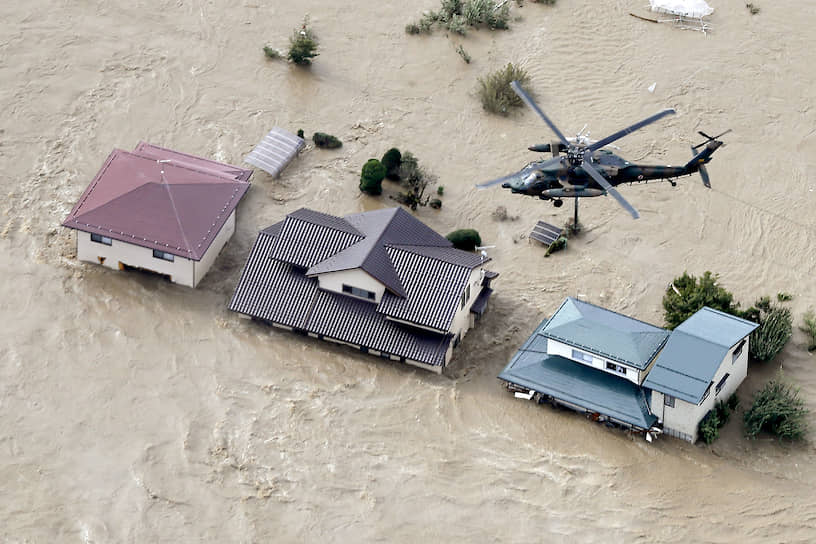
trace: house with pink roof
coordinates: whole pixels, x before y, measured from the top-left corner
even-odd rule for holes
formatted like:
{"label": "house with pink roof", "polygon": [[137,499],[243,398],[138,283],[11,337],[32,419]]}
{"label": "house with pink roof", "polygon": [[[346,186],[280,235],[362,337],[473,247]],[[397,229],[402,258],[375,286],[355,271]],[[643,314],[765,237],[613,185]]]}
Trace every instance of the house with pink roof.
{"label": "house with pink roof", "polygon": [[114,149],[61,225],[77,230],[77,259],[119,270],[140,269],[166,276],[175,283],[196,287],[212,265],[221,250],[234,233],[236,207],[248,189],[252,171],[141,142],[133,152]]}

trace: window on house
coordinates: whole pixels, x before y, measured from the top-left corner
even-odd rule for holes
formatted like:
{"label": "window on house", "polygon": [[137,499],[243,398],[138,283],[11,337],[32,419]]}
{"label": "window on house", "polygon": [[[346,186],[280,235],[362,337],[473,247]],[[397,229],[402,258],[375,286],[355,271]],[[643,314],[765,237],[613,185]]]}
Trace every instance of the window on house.
{"label": "window on house", "polygon": [[738,359],[742,352],[744,346],[746,342],[746,339],[743,339],[736,347],[733,352],[732,357],[732,365]]}
{"label": "window on house", "polygon": [[572,349],[572,356],[573,358],[587,363],[592,365],[593,357],[589,354],[578,350]]}
{"label": "window on house", "polygon": [[718,383],[715,389],[715,395],[719,393],[724,386],[727,380],[730,375],[729,373],[726,373],[723,377]]}
{"label": "window on house", "polygon": [[674,397],[670,395],[664,394],[664,406],[667,406],[673,408],[675,407],[675,397]]}
{"label": "window on house", "polygon": [[175,261],[174,260],[174,255],[169,253],[163,252],[159,250],[154,249],[153,252],[153,257],[159,259],[165,260],[171,262]]}
{"label": "window on house", "polygon": [[611,370],[621,374],[626,375],[626,373],[627,369],[623,366],[619,365],[609,362],[606,363],[606,369]]}
{"label": "window on house", "polygon": [[704,393],[700,403],[701,403],[709,396],[711,387],[713,384],[713,382],[712,381],[706,389]]}
{"label": "window on house", "polygon": [[91,240],[94,242],[99,243],[106,245],[112,245],[112,240],[110,237],[106,237],[98,234],[93,234],[92,232],[91,236]]}
{"label": "window on house", "polygon": [[376,300],[376,293],[366,290],[355,287],[346,284],[342,284],[342,292],[358,297],[363,298],[370,300]]}
{"label": "window on house", "polygon": [[461,308],[464,308],[468,301],[470,296],[470,290],[471,288],[469,283],[466,288],[463,292],[462,294],[460,304],[461,302]]}

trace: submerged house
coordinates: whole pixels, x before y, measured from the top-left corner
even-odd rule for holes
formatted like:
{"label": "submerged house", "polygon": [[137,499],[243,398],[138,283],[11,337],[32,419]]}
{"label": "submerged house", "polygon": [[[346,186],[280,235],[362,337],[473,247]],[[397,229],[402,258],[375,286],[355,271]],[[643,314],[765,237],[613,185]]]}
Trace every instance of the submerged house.
{"label": "submerged house", "polygon": [[221,250],[235,231],[235,208],[248,189],[252,171],[141,142],[133,152],[116,149],[112,151],[97,174],[61,225],[77,230],[77,256],[79,260],[97,263],[112,269],[140,269],[166,276],[175,283],[195,287],[205,275]]}
{"label": "submerged house", "polygon": [[303,208],[287,215],[285,219],[260,232],[246,264],[230,305],[230,309],[263,322],[321,339],[352,346],[372,355],[406,363],[439,373],[450,362],[454,348],[485,310],[491,293],[490,282],[497,274],[483,269],[487,257],[453,248],[451,243],[401,208],[391,208],[337,217]]}
{"label": "submerged house", "polygon": [[573,298],[567,298],[551,318],[541,323],[499,376],[517,396],[542,402],[547,400],[591,415],[595,420],[606,421],[646,433],[648,439],[661,432],[692,442],[696,441],[699,423],[718,400],[728,399],[746,377],[749,334],[757,327],[755,323],[706,307],[698,311],[672,332]]}

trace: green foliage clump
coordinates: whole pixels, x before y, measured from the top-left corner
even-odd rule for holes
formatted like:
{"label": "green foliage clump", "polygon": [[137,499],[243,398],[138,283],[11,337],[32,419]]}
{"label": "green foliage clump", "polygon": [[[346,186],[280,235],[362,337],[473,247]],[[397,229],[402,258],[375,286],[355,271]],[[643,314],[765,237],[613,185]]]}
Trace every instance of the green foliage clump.
{"label": "green foliage clump", "polygon": [[526,70],[509,62],[505,67],[490,74],[484,78],[479,78],[479,88],[478,93],[484,110],[494,114],[508,115],[512,107],[522,107],[523,102],[509,85],[514,80],[524,87],[530,80]]}
{"label": "green foliage clump", "polygon": [[674,329],[697,311],[706,306],[734,315],[737,313],[738,303],[733,303],[733,294],[717,284],[718,277],[707,270],[699,280],[694,276],[684,272],[682,276],[675,278],[671,285],[667,288],[663,298],[664,316],[667,328]]}
{"label": "green foliage clump", "polygon": [[804,402],[799,396],[799,390],[790,384],[783,382],[781,373],[755,395],[751,408],[744,413],[745,432],[748,437],[754,438],[762,431],[768,432],[777,436],[781,439],[798,440],[804,438],[807,430],[807,417],[809,412]]}
{"label": "green foliage clump", "polygon": [[461,229],[449,233],[446,237],[453,245],[455,248],[466,251],[474,251],[476,247],[481,245],[482,243],[479,233],[473,229]]}
{"label": "green foliage clump", "polygon": [[732,395],[728,398],[726,403],[729,408],[733,411],[735,411],[739,405],[740,401],[736,393],[732,393]]}
{"label": "green foliage clump", "polygon": [[264,45],[263,50],[266,56],[271,59],[277,59],[281,57],[281,53],[276,49],[270,46],[265,46]]}
{"label": "green foliage clump", "polygon": [[719,418],[716,410],[710,410],[700,422],[698,426],[698,435],[706,444],[710,444],[718,438],[719,434],[719,430],[722,425]]}
{"label": "green foliage clump", "polygon": [[469,26],[476,28],[484,26],[492,30],[509,28],[508,22],[510,17],[509,7],[506,1],[486,0],[441,0],[439,11],[429,11],[423,14],[419,21],[406,25],[405,29],[406,33],[415,34],[430,33],[434,25],[438,25],[450,32],[461,35],[465,35]]}
{"label": "green foliage clump", "polygon": [[444,195],[444,186],[439,185],[437,189],[437,195],[442,196]]}
{"label": "green foliage clump", "polygon": [[424,194],[428,186],[436,182],[436,177],[428,172],[420,166],[415,156],[409,152],[402,153],[399,169],[399,179],[401,180],[404,190],[395,198],[401,203],[409,207],[415,211],[420,206],[424,206],[428,205],[430,197]]}
{"label": "green foliage clump", "polygon": [[472,58],[464,49],[462,45],[461,44],[457,47],[456,51],[464,61],[468,64],[471,62]]}
{"label": "green foliage clump", "polygon": [[551,244],[550,245],[545,253],[544,257],[549,257],[551,253],[557,252],[566,248],[568,243],[568,240],[566,236],[562,235]]}
{"label": "green foliage clump", "polygon": [[385,178],[386,169],[379,160],[372,158],[367,161],[362,168],[360,183],[359,187],[361,191],[373,196],[380,195],[382,191],[381,181]]}
{"label": "green foliage clump", "polygon": [[804,325],[799,328],[808,335],[808,351],[816,351],[816,315],[811,309],[803,315],[803,321]]}
{"label": "green foliage clump", "polygon": [[785,307],[771,304],[769,297],[763,297],[752,307],[743,313],[743,317],[757,322],[760,326],[751,334],[749,356],[758,361],[765,362],[773,359],[783,348],[790,338],[792,333],[792,316],[790,310]]}
{"label": "green foliage clump", "polygon": [[322,148],[331,149],[338,148],[342,146],[342,142],[334,136],[326,133],[316,132],[312,136],[313,141],[318,148]]}
{"label": "green foliage clump", "polygon": [[440,209],[442,206],[442,202],[439,198],[435,198],[430,200],[429,205],[431,208],[436,209]]}
{"label": "green foliage clump", "polygon": [[777,294],[777,300],[780,302],[785,302],[793,300],[793,295],[789,293],[785,292],[780,292],[778,293]]}
{"label": "green foliage clump", "polygon": [[290,47],[287,58],[296,64],[301,65],[310,65],[313,57],[318,56],[318,41],[313,31],[309,26],[308,15],[304,20],[300,28],[295,29],[290,40]]}
{"label": "green foliage clump", "polygon": [[396,148],[388,149],[383,156],[381,161],[386,169],[386,176],[389,180],[396,181],[400,179],[399,171],[402,158],[401,152]]}
{"label": "green foliage clump", "polygon": [[303,129],[298,129],[297,134],[298,137],[302,139],[304,139],[305,138]]}

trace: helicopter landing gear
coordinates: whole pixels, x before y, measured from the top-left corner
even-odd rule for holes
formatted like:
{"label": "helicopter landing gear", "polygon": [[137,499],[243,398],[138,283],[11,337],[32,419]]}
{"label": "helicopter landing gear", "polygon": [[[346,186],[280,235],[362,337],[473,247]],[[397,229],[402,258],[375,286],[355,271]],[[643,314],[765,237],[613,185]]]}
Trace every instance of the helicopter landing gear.
{"label": "helicopter landing gear", "polygon": [[563,201],[561,199],[557,199],[553,201],[553,205],[557,208],[559,208],[563,205]]}
{"label": "helicopter landing gear", "polygon": [[671,185],[672,187],[676,187],[677,185],[676,181],[675,181],[671,179],[667,179]]}

